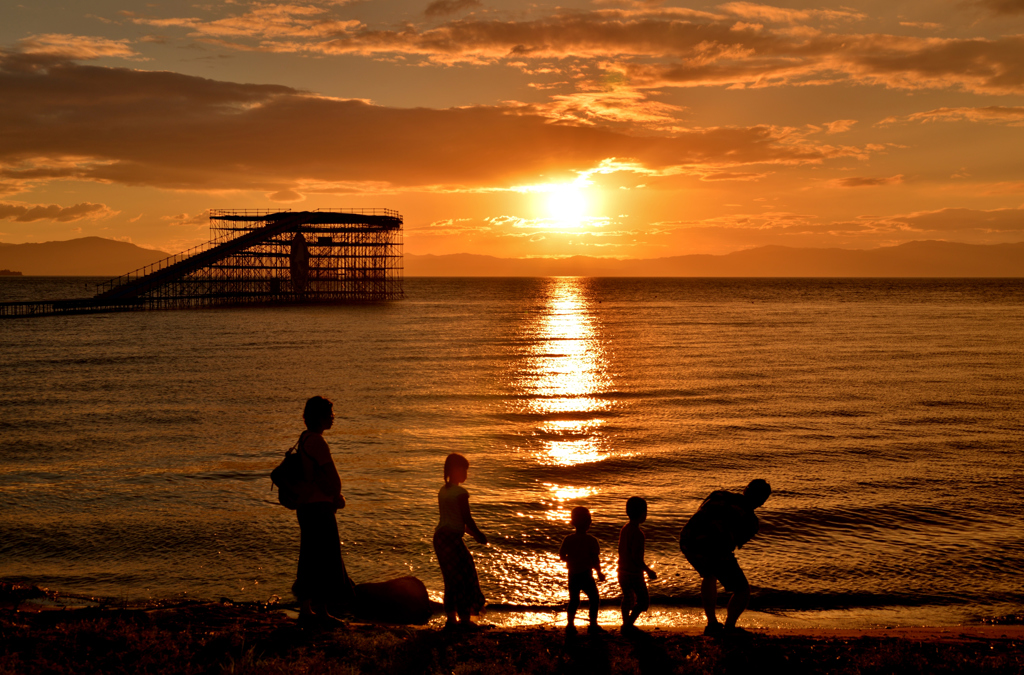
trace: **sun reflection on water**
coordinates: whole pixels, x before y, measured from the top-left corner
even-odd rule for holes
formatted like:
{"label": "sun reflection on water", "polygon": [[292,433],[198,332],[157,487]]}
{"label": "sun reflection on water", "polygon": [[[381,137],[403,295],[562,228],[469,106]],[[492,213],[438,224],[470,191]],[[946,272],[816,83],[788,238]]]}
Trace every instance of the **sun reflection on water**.
{"label": "sun reflection on water", "polygon": [[526,316],[513,339],[514,359],[509,381],[511,395],[505,402],[505,412],[515,426],[510,435],[517,439],[515,448],[534,471],[535,480],[519,484],[523,508],[515,511],[517,535],[505,542],[492,544],[480,559],[492,578],[501,580],[498,593],[490,601],[501,606],[557,608],[564,601],[566,565],[557,555],[562,539],[572,531],[570,512],[578,504],[592,507],[604,489],[587,467],[603,461],[613,454],[606,426],[617,414],[613,379],[601,333],[601,325],[589,280],[578,278],[552,278],[544,280],[543,305]]}
{"label": "sun reflection on water", "polygon": [[549,281],[546,305],[539,318],[529,326],[526,335],[528,346],[525,356],[526,367],[517,376],[516,387],[523,395],[524,411],[539,422],[532,435],[540,442],[541,451],[537,459],[544,463],[569,466],[600,461],[609,453],[600,430],[604,424],[603,414],[611,409],[614,402],[600,396],[610,389],[611,379],[590,300],[585,293],[584,280],[576,278],[554,278]]}

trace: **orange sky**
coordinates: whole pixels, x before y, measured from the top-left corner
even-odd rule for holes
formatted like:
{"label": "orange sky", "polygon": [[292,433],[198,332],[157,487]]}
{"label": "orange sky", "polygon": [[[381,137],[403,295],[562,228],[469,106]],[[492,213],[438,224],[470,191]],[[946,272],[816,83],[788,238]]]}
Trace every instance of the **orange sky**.
{"label": "orange sky", "polygon": [[207,208],[395,208],[406,217],[406,253],[479,253],[514,257],[581,255],[641,258],[730,251],[762,245],[862,248],[926,239],[987,243],[1024,241],[1024,0],[789,2],[574,2],[563,5],[457,0],[427,2],[322,0],[284,4],[236,1],[205,3],[35,0],[3,7],[0,34],[0,242],[35,242],[96,235],[175,252],[208,239]]}

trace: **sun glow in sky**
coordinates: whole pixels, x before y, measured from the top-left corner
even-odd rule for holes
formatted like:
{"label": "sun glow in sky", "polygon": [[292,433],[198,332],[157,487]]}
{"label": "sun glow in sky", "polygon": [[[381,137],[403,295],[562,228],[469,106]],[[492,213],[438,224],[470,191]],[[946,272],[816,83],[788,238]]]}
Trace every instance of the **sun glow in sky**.
{"label": "sun glow in sky", "polygon": [[388,207],[404,214],[406,254],[476,253],[513,257],[586,255],[647,258],[692,253],[724,253],[760,245],[869,248],[931,238],[981,244],[1024,240],[1024,24],[1024,4],[1017,0],[778,2],[713,1],[521,3],[508,0],[429,0],[359,3],[338,0],[126,3],[110,0],[76,4],[38,0],[5,6],[0,24],[0,93],[5,101],[0,138],[0,243],[46,241],[96,235],[176,252],[207,240],[209,208],[302,209]]}
{"label": "sun glow in sky", "polygon": [[569,229],[573,229],[581,227],[588,212],[588,199],[583,187],[577,183],[553,184],[547,195],[547,212],[556,225]]}

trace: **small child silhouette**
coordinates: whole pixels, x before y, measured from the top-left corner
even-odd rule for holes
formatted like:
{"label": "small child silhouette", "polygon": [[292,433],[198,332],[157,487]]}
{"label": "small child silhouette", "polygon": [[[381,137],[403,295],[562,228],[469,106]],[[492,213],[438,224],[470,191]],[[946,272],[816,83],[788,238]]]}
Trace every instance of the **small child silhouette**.
{"label": "small child silhouette", "polygon": [[575,616],[580,604],[580,592],[585,592],[589,601],[589,633],[593,634],[606,632],[598,625],[599,595],[591,570],[596,570],[598,581],[605,582],[605,576],[601,570],[599,557],[600,547],[597,539],[586,533],[592,522],[591,513],[587,508],[580,506],[574,508],[571,513],[571,522],[577,531],[564,539],[559,552],[560,559],[568,563],[568,586],[570,599],[568,605],[566,634],[575,635]]}
{"label": "small child silhouette", "polygon": [[635,628],[635,623],[640,614],[649,608],[649,595],[644,574],[653,582],[658,576],[644,561],[645,536],[639,525],[647,519],[647,503],[643,498],[634,496],[627,500],[626,510],[629,521],[620,531],[619,544],[618,577],[622,593],[622,632],[627,633],[640,630]]}

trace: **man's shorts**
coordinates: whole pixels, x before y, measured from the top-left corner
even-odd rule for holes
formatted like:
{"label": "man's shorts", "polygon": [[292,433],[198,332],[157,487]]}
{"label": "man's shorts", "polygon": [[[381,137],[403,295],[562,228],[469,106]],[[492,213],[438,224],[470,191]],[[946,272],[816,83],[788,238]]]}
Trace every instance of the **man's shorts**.
{"label": "man's shorts", "polygon": [[747,581],[732,551],[722,552],[707,551],[691,546],[683,551],[685,557],[702,578],[712,577],[718,580],[728,592],[732,592],[748,586]]}

